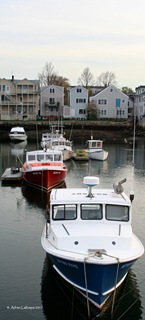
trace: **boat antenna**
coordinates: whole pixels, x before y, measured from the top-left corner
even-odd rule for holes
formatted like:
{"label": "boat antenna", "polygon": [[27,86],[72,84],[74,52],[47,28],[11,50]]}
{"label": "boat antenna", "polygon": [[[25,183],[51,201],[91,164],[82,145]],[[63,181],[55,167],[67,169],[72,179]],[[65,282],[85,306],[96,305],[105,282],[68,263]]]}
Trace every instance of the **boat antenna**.
{"label": "boat antenna", "polygon": [[133,97],[133,142],[132,157],[132,191],[130,193],[130,200],[133,201],[134,197],[134,175],[135,159],[135,147],[136,131],[136,109],[134,103],[134,94]]}
{"label": "boat antenna", "polygon": [[70,134],[69,140],[71,140],[73,127],[73,122],[72,124]]}
{"label": "boat antenna", "polygon": [[37,147],[37,151],[38,149],[38,125],[36,121],[36,135]]}
{"label": "boat antenna", "polygon": [[93,132],[91,130],[91,140],[93,140]]}
{"label": "boat antenna", "polygon": [[[133,110],[134,114],[133,129],[133,151],[132,162],[132,166],[136,165],[135,164],[135,142],[136,128],[136,112],[134,104],[134,100],[133,101]],[[134,97],[132,98],[134,99]]]}

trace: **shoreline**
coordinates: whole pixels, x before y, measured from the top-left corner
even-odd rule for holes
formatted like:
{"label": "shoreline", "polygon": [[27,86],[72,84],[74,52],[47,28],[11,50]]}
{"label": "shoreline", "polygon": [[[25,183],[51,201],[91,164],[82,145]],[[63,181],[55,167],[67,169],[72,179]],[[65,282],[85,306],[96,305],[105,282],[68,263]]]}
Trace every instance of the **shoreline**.
{"label": "shoreline", "polygon": [[[70,121],[63,120],[63,132],[66,138],[75,142],[80,142],[85,141],[91,138],[91,134],[96,139],[104,140],[105,142],[114,143],[122,142],[127,139],[132,139],[134,131],[133,125],[131,121],[80,121],[76,120]],[[40,142],[41,140],[42,133],[49,132],[52,125],[58,127],[58,122],[56,121],[49,123],[49,121],[0,121],[0,142],[9,141],[9,137],[8,135],[11,128],[16,126],[20,126],[24,127],[28,136],[28,141],[36,141],[36,137]],[[145,137],[145,127],[139,124],[137,124],[135,129],[136,137]]]}

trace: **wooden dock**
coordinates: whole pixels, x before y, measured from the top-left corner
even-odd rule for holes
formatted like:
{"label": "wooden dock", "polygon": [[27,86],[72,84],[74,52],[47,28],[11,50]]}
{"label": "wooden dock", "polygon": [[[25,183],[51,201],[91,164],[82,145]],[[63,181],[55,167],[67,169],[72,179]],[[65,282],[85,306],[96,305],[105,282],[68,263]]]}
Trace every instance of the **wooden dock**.
{"label": "wooden dock", "polygon": [[10,183],[14,182],[12,183],[22,182],[22,173],[21,168],[7,168],[4,172],[2,176],[1,175],[1,179],[2,183],[9,183],[12,182]]}

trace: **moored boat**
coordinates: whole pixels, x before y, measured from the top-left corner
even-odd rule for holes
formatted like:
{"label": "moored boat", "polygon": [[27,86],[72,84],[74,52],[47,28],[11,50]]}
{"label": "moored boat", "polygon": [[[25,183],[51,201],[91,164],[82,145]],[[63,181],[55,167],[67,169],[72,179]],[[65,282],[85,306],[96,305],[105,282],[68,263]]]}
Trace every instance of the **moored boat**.
{"label": "moored boat", "polygon": [[103,149],[103,142],[104,141],[100,140],[90,139],[92,140],[87,140],[87,154],[89,158],[90,159],[103,161],[107,159],[108,155],[108,151],[107,151]]}
{"label": "moored boat", "polygon": [[27,140],[27,135],[24,128],[22,127],[16,126],[18,127],[15,127],[11,128],[9,135],[10,140],[13,142],[19,142]]}
{"label": "moored boat", "polygon": [[72,141],[67,140],[64,136],[63,133],[59,133],[59,130],[55,130],[53,126],[52,125],[52,129],[50,133],[43,133],[42,135],[41,146],[42,148],[51,149],[62,151],[63,157],[63,161],[66,161],[71,159],[73,155],[72,145]]}
{"label": "moored boat", "polygon": [[50,216],[44,227],[41,238],[41,243],[43,248],[50,258],[53,266],[60,276],[77,289],[85,298],[99,309],[101,309],[113,292],[115,293],[117,289],[125,279],[130,269],[136,260],[143,255],[144,251],[143,245],[133,232],[131,223],[132,219],[132,205],[133,195],[127,196],[123,190],[122,184],[126,179],[114,184],[113,188],[107,189],[94,188],[99,182],[98,177],[84,177],[84,183],[88,188],[53,189],[51,193],[50,198]]}
{"label": "moored boat", "polygon": [[26,152],[26,161],[22,167],[22,173],[24,182],[45,191],[49,191],[54,187],[58,186],[60,184],[64,181],[67,174],[67,169],[64,163],[63,162],[63,156],[61,151],[53,150],[34,150],[36,151],[32,151]]}
{"label": "moored boat", "polygon": [[89,159],[87,155],[87,151],[83,149],[77,149],[76,152],[73,153],[72,159],[75,161],[88,161]]}

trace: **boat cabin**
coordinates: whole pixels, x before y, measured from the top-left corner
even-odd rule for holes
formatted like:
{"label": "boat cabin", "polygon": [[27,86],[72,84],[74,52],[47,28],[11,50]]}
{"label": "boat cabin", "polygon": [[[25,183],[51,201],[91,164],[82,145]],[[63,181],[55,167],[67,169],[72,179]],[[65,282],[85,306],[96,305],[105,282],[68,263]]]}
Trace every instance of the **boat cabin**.
{"label": "boat cabin", "polygon": [[77,222],[90,221],[101,221],[106,222],[110,221],[117,222],[128,222],[130,219],[130,210],[131,204],[129,199],[124,198],[120,195],[115,195],[114,191],[110,192],[107,190],[99,190],[93,194],[93,198],[89,197],[85,189],[80,194],[80,189],[74,189],[72,194],[70,194],[67,189],[58,190],[52,191],[51,198],[51,222],[57,221],[68,220],[77,220]]}
{"label": "boat cabin", "polygon": [[103,145],[103,141],[101,140],[94,140],[90,139],[92,140],[87,140],[87,146],[89,150],[90,148],[93,149],[91,148],[96,149],[102,149]]}
{"label": "boat cabin", "polygon": [[51,146],[53,147],[58,146],[59,146],[66,147],[64,146],[71,147],[72,145],[73,144],[69,141],[61,138],[57,140],[52,140]]}
{"label": "boat cabin", "polygon": [[87,253],[88,249],[90,250],[106,248],[106,246],[111,249],[117,250],[121,239],[123,247],[131,246],[131,234],[132,230],[131,223],[131,202],[125,193],[120,194],[116,194],[113,189],[93,189],[93,193],[88,193],[88,190],[84,188],[76,189],[63,189],[54,189],[51,191],[50,206],[50,219],[49,230],[47,236],[55,245],[59,249],[73,250],[73,252],[78,252],[82,250]]}
{"label": "boat cabin", "polygon": [[45,163],[59,161],[63,162],[63,156],[61,151],[54,151],[56,152],[50,150],[49,152],[44,150],[40,150],[36,151],[31,151],[26,153],[26,163],[28,164],[34,162],[32,163],[37,162],[35,163],[41,162]]}

